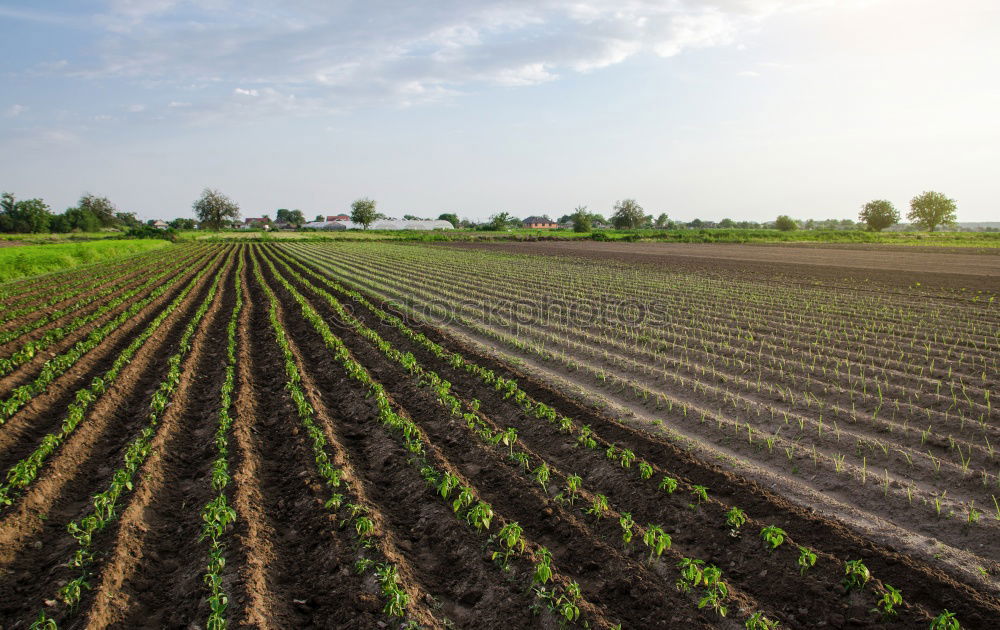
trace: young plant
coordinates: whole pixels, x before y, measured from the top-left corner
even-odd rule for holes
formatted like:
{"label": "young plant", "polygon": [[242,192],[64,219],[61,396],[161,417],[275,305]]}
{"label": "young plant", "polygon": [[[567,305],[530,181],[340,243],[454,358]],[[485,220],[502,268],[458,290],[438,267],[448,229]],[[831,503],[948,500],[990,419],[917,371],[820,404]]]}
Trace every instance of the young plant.
{"label": "young plant", "polygon": [[578,475],[572,474],[566,477],[566,488],[569,502],[572,505],[578,496],[580,487],[582,486],[582,478]]}
{"label": "young plant", "polygon": [[960,625],[954,614],[946,609],[933,619],[930,624],[930,630],[960,630]]}
{"label": "young plant", "polygon": [[689,507],[696,510],[702,503],[708,501],[707,491],[707,487],[699,485],[694,485],[692,488],[692,495],[695,499],[695,503],[689,504]]}
{"label": "young plant", "polygon": [[630,513],[626,512],[622,512],[619,521],[622,531],[623,547],[627,549],[629,547],[634,536],[634,531],[635,523]]}
{"label": "young plant", "polygon": [[726,522],[730,529],[730,535],[734,537],[738,537],[740,527],[747,522],[747,518],[744,511],[737,507],[732,507],[726,514]]}
{"label": "young plant", "polygon": [[543,587],[552,577],[552,568],[551,570],[552,554],[546,547],[540,547],[536,553],[538,559],[535,565],[535,569],[533,577],[533,582]]}
{"label": "young plant", "polygon": [[551,472],[548,466],[544,463],[542,463],[532,471],[532,475],[542,488],[545,493],[548,494],[548,482],[550,478]]}
{"label": "young plant", "polygon": [[807,570],[815,566],[817,559],[817,555],[809,549],[803,546],[798,546],[799,556],[797,560],[797,564],[800,569],[800,575],[804,575]]}
{"label": "young plant", "polygon": [[640,477],[643,479],[650,479],[653,473],[653,468],[648,462],[644,461],[640,461],[638,467],[639,467]]}
{"label": "young plant", "polygon": [[660,557],[665,550],[670,548],[672,541],[670,536],[659,525],[651,524],[647,525],[646,531],[643,536],[643,540],[649,549],[648,561],[651,563],[654,557]]}
{"label": "young plant", "polygon": [[597,493],[593,499],[591,507],[586,510],[586,514],[594,515],[597,519],[601,519],[608,512],[609,508],[606,496]]}
{"label": "young plant", "polygon": [[773,525],[762,528],[760,536],[769,546],[769,550],[772,551],[784,543],[786,535],[785,531],[778,527]]}
{"label": "young plant", "polygon": [[768,619],[762,611],[757,611],[748,618],[745,623],[745,628],[748,630],[776,630],[780,625],[779,621]]}
{"label": "young plant", "polygon": [[843,584],[845,591],[849,592],[852,590],[862,590],[871,578],[870,571],[862,560],[852,560],[845,563],[845,577]]}
{"label": "young plant", "polygon": [[522,536],[523,530],[517,522],[512,522],[502,527],[497,537],[502,549],[493,553],[491,558],[495,561],[500,560],[500,565],[505,571],[509,569],[509,557],[515,553],[524,552],[525,542]]}
{"label": "young plant", "polygon": [[658,486],[660,490],[665,490],[668,494],[672,494],[676,490],[678,486],[678,481],[670,476],[665,476],[660,482]]}
{"label": "young plant", "polygon": [[877,601],[876,606],[871,612],[876,613],[880,613],[885,620],[897,614],[895,607],[902,605],[902,592],[888,584],[884,584],[884,589],[881,598]]}

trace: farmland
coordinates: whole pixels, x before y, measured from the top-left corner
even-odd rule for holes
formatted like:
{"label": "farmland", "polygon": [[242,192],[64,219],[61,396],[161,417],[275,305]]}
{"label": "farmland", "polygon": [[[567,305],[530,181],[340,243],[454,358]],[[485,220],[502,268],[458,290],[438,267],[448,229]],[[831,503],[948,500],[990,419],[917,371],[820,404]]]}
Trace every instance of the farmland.
{"label": "farmland", "polygon": [[670,249],[664,244],[530,243],[443,245],[361,242],[194,242],[0,286],[0,628],[171,627],[752,628],[993,628],[1000,617],[1000,465],[1000,414],[995,407],[1000,337],[995,254],[909,253],[887,267],[868,250],[718,249]]}

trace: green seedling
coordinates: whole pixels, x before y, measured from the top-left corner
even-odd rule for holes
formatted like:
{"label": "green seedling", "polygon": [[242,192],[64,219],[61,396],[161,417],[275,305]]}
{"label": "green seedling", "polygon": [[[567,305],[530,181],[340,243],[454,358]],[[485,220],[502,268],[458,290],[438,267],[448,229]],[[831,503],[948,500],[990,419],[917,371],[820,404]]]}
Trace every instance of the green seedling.
{"label": "green seedling", "polygon": [[772,551],[784,543],[786,535],[785,531],[776,526],[771,525],[763,528],[760,534],[761,537],[769,547],[769,550]]}

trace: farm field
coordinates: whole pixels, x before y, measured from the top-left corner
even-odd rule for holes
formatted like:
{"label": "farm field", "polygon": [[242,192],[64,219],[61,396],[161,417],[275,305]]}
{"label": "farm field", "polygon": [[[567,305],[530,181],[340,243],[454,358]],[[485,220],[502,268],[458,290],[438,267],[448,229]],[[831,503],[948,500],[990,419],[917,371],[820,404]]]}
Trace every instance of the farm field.
{"label": "farm field", "polygon": [[1000,354],[1000,320],[994,298],[1000,276],[996,255],[948,252],[892,254],[893,268],[866,250],[605,243],[422,244],[283,242],[180,243],[133,257],[0,286],[0,627],[531,628],[995,628],[1000,615],[1000,413],[993,407]]}

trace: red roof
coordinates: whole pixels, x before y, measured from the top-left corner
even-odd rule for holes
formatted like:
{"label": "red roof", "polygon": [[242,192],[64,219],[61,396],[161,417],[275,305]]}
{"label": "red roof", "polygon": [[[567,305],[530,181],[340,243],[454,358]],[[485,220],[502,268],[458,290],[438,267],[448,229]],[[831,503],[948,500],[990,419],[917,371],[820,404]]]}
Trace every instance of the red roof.
{"label": "red roof", "polygon": [[350,216],[343,214],[338,214],[340,215],[327,216],[326,221],[350,221]]}

